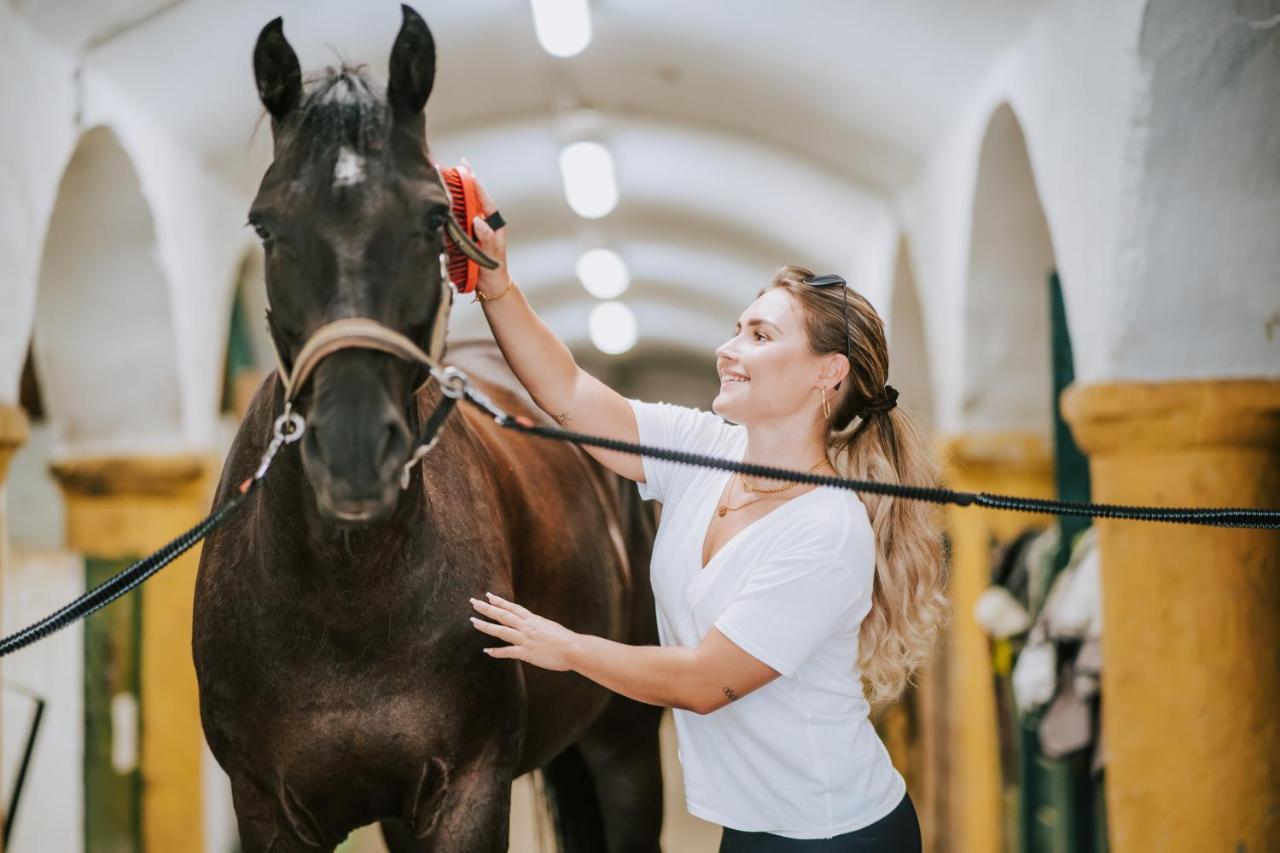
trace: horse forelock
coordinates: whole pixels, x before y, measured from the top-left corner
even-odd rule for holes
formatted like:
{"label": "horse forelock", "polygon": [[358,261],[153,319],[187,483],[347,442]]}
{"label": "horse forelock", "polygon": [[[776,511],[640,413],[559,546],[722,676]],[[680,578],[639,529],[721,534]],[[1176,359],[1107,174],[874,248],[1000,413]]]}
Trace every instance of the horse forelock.
{"label": "horse forelock", "polygon": [[374,84],[361,68],[344,65],[336,68],[331,67],[307,83],[306,93],[298,107],[291,132],[290,154],[298,158],[298,169],[315,170],[316,180],[324,180],[336,189],[357,186],[379,167],[383,158],[392,124],[391,112],[384,98],[375,91]]}

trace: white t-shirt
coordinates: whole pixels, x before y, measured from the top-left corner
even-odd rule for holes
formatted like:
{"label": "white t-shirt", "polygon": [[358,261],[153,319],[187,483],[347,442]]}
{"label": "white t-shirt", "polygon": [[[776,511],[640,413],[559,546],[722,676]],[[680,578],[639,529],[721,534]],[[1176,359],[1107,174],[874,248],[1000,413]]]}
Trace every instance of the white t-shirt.
{"label": "white t-shirt", "polygon": [[[645,483],[638,484],[641,497],[664,503],[650,566],[661,644],[697,647],[713,626],[746,652],[781,673],[780,678],[708,715],[673,710],[688,810],[696,816],[742,831],[765,831],[792,838],[825,838],[867,826],[891,812],[904,797],[905,785],[869,720],[857,667],[857,632],[871,605],[875,538],[861,500],[851,491],[820,487],[792,498],[737,533],[701,568],[703,540],[730,473],[643,457]],[[746,449],[746,430],[708,412],[667,404],[632,400],[641,443],[741,461]]]}

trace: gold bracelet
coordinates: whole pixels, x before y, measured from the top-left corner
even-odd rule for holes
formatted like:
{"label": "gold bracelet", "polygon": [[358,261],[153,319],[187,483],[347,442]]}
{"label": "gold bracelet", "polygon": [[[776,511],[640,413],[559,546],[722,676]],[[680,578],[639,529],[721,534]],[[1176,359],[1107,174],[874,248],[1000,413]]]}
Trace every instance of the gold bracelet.
{"label": "gold bracelet", "polygon": [[476,295],[472,302],[478,302],[483,304],[495,301],[506,295],[512,288],[514,284],[513,280],[509,278],[507,286],[499,293],[495,296],[485,296],[477,286],[476,291]]}

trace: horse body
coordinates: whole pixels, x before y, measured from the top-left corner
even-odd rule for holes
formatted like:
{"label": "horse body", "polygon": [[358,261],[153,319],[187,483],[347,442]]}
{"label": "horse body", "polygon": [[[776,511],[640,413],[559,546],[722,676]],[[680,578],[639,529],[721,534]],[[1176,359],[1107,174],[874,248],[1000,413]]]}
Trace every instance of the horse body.
{"label": "horse body", "polygon": [[[388,522],[363,529],[339,530],[322,517],[297,455],[283,450],[250,508],[210,537],[203,552],[196,594],[194,648],[205,731],[213,753],[230,776],[245,850],[330,849],[354,827],[381,820],[403,821],[400,834],[420,850],[506,850],[510,780],[574,748],[594,771],[610,849],[655,849],[662,808],[655,742],[659,711],[610,694],[582,677],[491,659],[480,650],[492,641],[471,627],[469,599],[490,591],[517,600],[573,629],[630,643],[657,642],[647,570],[652,526],[634,490],[595,464],[578,447],[509,433],[466,405],[447,421],[436,449],[424,459]],[[254,469],[284,400],[274,375],[260,388],[231,449],[217,497],[219,503]],[[462,346],[453,360],[506,410],[544,421],[492,347]],[[433,387],[418,394],[419,418],[439,401]]]}
{"label": "horse body", "polygon": [[[217,502],[253,473],[285,403],[307,423],[299,441],[282,449],[245,509],[206,540],[197,583],[193,642],[204,729],[213,753],[230,776],[243,849],[249,853],[332,849],[352,828],[379,820],[393,850],[496,851],[506,849],[511,780],[541,767],[566,850],[655,851],[661,822],[661,782],[657,751],[658,709],[619,698],[573,673],[552,673],[482,654],[490,639],[471,627],[469,599],[489,591],[519,601],[572,629],[631,643],[656,643],[653,603],[647,576],[652,527],[636,492],[573,446],[509,433],[465,404],[444,423],[436,449],[414,465],[407,491],[398,482],[425,417],[440,403],[438,387],[414,390],[425,376],[420,366],[373,347],[340,346],[312,359],[306,345],[351,318],[435,354],[451,298],[442,263],[446,230],[465,252],[468,242],[425,143],[425,107],[435,79],[435,42],[426,22],[405,6],[384,96],[359,69],[336,68],[304,87],[299,62],[277,18],[261,31],[252,57],[259,96],[271,117],[274,156],[248,214],[263,244],[270,329],[282,370],[258,390],[226,462]],[[456,347],[450,359],[507,410],[546,423],[493,345]]]}

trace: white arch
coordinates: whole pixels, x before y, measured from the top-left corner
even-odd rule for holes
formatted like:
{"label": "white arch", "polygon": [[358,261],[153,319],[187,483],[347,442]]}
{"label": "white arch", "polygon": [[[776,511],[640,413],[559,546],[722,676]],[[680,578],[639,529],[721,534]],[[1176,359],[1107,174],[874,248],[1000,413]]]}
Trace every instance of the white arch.
{"label": "white arch", "polygon": [[45,240],[39,280],[34,337],[35,356],[44,387],[49,415],[62,441],[82,452],[147,447],[176,440],[181,432],[182,418],[172,309],[164,273],[158,263],[153,219],[130,158],[110,128],[97,127],[82,135],[63,176]]}
{"label": "white arch", "polygon": [[964,318],[964,364],[960,402],[961,416],[969,428],[1000,430],[1030,430],[1048,436],[1051,422],[1050,344],[1047,278],[1055,263],[1052,242],[1038,193],[1021,126],[1007,102],[994,109],[981,145],[974,194]]}

